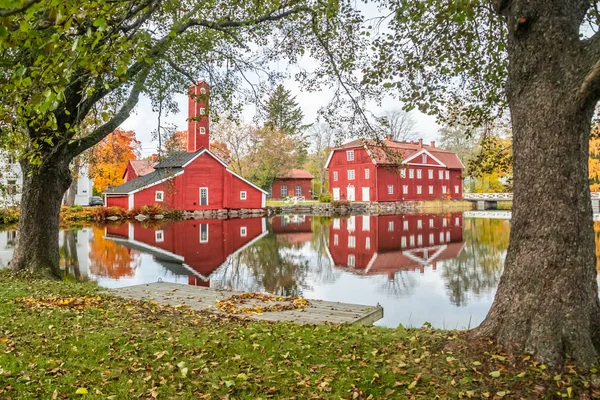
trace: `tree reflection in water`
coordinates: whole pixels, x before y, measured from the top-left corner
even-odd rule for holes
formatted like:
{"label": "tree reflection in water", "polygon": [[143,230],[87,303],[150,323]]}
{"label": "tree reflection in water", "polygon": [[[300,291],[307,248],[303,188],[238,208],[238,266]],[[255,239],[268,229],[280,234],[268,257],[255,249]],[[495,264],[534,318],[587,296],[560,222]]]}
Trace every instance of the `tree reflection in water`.
{"label": "tree reflection in water", "polygon": [[441,273],[451,302],[459,307],[467,304],[470,295],[490,292],[497,287],[502,271],[503,264],[509,238],[510,225],[508,220],[490,219],[464,218],[464,226],[463,235],[465,243],[463,250],[457,258],[444,262]]}
{"label": "tree reflection in water", "polygon": [[115,279],[133,276],[134,272],[141,264],[141,259],[135,251],[110,240],[104,239],[104,227],[94,226],[92,229],[92,238],[89,249],[90,267],[90,271],[93,275]]}
{"label": "tree reflection in water", "polygon": [[413,271],[397,271],[390,277],[386,277],[385,281],[380,285],[380,291],[387,294],[389,296],[395,297],[399,297],[411,295],[416,284]]}
{"label": "tree reflection in water", "polygon": [[79,266],[79,261],[77,251],[76,233],[72,230],[66,230],[62,232],[62,244],[59,250],[61,267],[64,271],[66,276],[72,276],[78,281],[82,280],[82,277]]}

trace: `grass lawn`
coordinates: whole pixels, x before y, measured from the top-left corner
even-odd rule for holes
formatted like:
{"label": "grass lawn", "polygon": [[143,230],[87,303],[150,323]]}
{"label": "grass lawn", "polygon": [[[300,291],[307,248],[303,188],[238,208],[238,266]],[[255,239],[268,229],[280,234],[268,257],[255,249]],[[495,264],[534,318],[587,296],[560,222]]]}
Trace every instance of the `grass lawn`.
{"label": "grass lawn", "polygon": [[551,373],[547,368],[524,357],[510,358],[489,342],[468,341],[457,332],[428,329],[388,329],[373,327],[299,326],[288,323],[253,322],[191,311],[185,308],[172,308],[100,295],[94,285],[37,280],[27,281],[0,273],[0,399],[51,399],[74,398],[110,399],[268,399],[349,399],[520,398],[524,399],[566,397],[588,399],[600,394],[590,388],[591,374],[581,375],[572,368],[558,374]]}

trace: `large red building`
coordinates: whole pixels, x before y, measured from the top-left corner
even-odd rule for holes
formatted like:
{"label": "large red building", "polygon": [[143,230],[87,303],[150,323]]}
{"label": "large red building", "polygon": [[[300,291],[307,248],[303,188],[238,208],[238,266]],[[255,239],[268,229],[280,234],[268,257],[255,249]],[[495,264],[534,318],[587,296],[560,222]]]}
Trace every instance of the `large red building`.
{"label": "large red building", "polygon": [[462,212],[441,214],[407,214],[372,216],[352,216],[348,218],[334,218],[329,234],[328,250],[333,263],[338,267],[346,268],[359,274],[370,275],[385,274],[391,279],[398,270],[422,271],[426,266],[437,267],[436,262],[457,258],[463,248]]}
{"label": "large red building", "polygon": [[189,89],[188,136],[187,151],[174,153],[153,166],[154,171],[129,181],[105,192],[105,205],[115,206],[131,210],[146,205],[161,205],[165,208],[190,211],[201,210],[232,209],[256,209],[265,207],[267,192],[238,175],[229,169],[226,163],[209,151],[209,119],[207,110],[208,102],[208,85],[203,81]]}
{"label": "large red building", "polygon": [[312,195],[312,189],[311,184],[314,177],[311,173],[303,169],[292,169],[275,178],[272,184],[271,195],[272,199],[283,199],[294,196],[299,197],[303,196],[307,199],[311,199]]}
{"label": "large red building", "polygon": [[462,199],[462,172],[464,166],[456,154],[436,147],[434,142],[425,146],[422,141],[414,142],[396,142],[389,139],[378,142],[371,140],[355,140],[333,149],[326,164],[329,176],[329,188],[335,200],[342,200],[372,202],[381,202],[411,200]]}
{"label": "large red building", "polygon": [[249,246],[267,234],[265,218],[247,218],[245,219],[213,220],[188,220],[169,223],[159,228],[151,227],[133,223],[116,226],[107,226],[106,231],[106,237],[116,242],[143,253],[151,254],[155,260],[166,268],[178,275],[187,275],[189,284],[193,285],[210,286],[210,277],[228,258]]}

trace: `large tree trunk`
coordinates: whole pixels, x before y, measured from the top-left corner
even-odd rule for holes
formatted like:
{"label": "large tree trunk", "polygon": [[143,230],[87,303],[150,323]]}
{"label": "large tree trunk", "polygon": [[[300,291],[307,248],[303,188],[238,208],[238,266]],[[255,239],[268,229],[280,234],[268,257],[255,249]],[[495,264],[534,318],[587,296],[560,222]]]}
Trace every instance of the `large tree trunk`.
{"label": "large tree trunk", "polygon": [[[510,239],[503,275],[499,284],[494,302],[486,319],[476,331],[476,335],[496,338],[499,343],[515,353],[530,352],[539,360],[559,368],[567,355],[583,366],[589,366],[597,359],[600,341],[600,307],[596,277],[592,213],[588,179],[588,152],[590,124],[594,108],[593,102],[583,102],[578,99],[578,90],[587,71],[581,70],[578,24],[568,20],[568,16],[575,16],[574,3],[562,2],[560,7],[534,2],[513,2],[505,12],[509,28],[508,50],[510,62],[507,92],[512,117],[514,160],[514,197]],[[528,20],[534,14],[535,20]]]}
{"label": "large tree trunk", "polygon": [[72,180],[68,161],[47,159],[39,169],[31,167],[26,161],[22,162],[23,175],[24,179],[20,211],[17,246],[9,266],[12,270],[28,270],[43,275],[61,276],[59,264],[60,259],[58,242],[60,210],[62,199]]}

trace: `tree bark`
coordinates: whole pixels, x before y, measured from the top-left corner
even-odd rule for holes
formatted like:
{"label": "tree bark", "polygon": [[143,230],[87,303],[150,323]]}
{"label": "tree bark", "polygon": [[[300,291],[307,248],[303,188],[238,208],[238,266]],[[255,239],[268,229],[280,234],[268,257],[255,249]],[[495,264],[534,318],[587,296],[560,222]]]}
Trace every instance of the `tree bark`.
{"label": "tree bark", "polygon": [[23,190],[21,202],[17,244],[12,260],[9,265],[10,269],[18,271],[26,270],[42,275],[62,276],[59,264],[60,258],[58,245],[60,210],[62,199],[72,180],[69,164],[71,157],[62,156],[46,159],[41,167],[37,168],[29,165],[26,160],[21,163],[23,174]]}
{"label": "tree bark", "polygon": [[492,337],[515,354],[530,352],[539,360],[560,369],[567,357],[571,357],[581,366],[591,366],[597,359],[600,346],[600,307],[596,277],[592,213],[588,177],[588,146],[594,102],[583,103],[577,100],[578,90],[585,75],[582,47],[578,37],[579,24],[568,20],[568,16],[576,17],[575,2],[559,2],[561,6],[537,1],[514,1],[504,10],[509,29],[508,51],[510,60],[507,94],[512,117],[514,160],[514,196],[510,238],[504,269],[493,304],[486,319],[474,332],[475,336]]}

